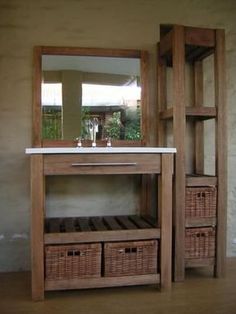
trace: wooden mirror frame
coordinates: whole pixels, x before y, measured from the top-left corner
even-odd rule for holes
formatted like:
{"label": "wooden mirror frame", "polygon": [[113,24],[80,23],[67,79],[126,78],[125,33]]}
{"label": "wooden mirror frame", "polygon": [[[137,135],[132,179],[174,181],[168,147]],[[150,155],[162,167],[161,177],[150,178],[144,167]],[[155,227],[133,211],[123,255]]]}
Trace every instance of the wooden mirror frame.
{"label": "wooden mirror frame", "polygon": [[[33,92],[33,137],[32,141],[33,147],[63,147],[74,146],[77,144],[72,140],[48,140],[42,138],[42,122],[41,93],[42,71],[42,55],[56,55],[79,56],[113,57],[135,58],[140,59],[140,74],[141,96],[141,129],[142,139],[137,141],[121,140],[112,140],[112,146],[145,146],[147,143],[147,129],[148,125],[147,121],[148,87],[148,52],[143,50],[119,49],[91,48],[63,47],[37,46],[34,49],[34,69]],[[98,140],[97,142],[98,146],[105,146],[104,140]],[[90,143],[86,144],[90,146]]]}

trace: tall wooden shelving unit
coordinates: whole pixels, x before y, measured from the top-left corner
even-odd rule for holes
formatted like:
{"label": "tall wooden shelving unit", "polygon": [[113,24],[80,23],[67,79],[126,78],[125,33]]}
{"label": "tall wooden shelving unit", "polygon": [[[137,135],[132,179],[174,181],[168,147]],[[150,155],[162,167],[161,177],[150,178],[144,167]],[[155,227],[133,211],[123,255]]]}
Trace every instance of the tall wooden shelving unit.
{"label": "tall wooden shelving unit", "polygon": [[[158,66],[157,70],[158,76],[158,104],[159,146],[166,146],[167,121],[173,121],[173,144],[177,149],[175,164],[174,201],[174,221],[173,225],[174,233],[174,281],[184,281],[185,266],[214,266],[214,276],[219,277],[224,276],[225,270],[226,244],[226,217],[227,195],[227,148],[226,101],[225,51],[225,37],[224,30],[189,27],[178,25],[160,25],[160,41],[158,45]],[[185,192],[187,186],[217,186],[217,200],[216,217],[211,219],[203,219],[199,221],[185,221]],[[216,232],[216,244],[215,255],[214,259],[193,261],[192,265],[186,265],[185,256],[185,231],[187,227],[209,226],[215,224]],[[204,166],[204,121],[214,118],[215,124],[215,173],[212,177],[205,175]],[[211,107],[203,105],[204,93],[204,59],[211,55],[214,59],[214,75],[215,105]],[[194,126],[194,148],[193,173],[187,176],[186,171],[186,124],[189,119]],[[186,105],[186,64],[192,71],[193,92],[194,97],[193,106]],[[172,71],[172,85],[169,89],[167,76],[168,71]],[[168,94],[171,88],[172,105],[167,104]]]}

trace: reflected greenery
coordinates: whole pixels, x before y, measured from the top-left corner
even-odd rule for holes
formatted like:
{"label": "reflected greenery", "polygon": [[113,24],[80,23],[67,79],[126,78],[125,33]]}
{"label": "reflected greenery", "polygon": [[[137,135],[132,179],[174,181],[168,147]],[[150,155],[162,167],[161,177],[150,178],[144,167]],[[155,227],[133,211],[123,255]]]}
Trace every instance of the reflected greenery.
{"label": "reflected greenery", "polygon": [[[140,117],[141,115],[140,108],[135,109],[127,109],[123,115],[123,118],[120,111],[116,112],[113,112],[112,116],[108,118],[104,126],[102,124],[100,120],[99,128],[97,136],[98,139],[103,138],[119,139],[130,140],[141,140],[140,125]],[[52,107],[43,107],[43,137],[49,139],[57,139],[62,137],[62,127],[61,108],[56,106]],[[90,134],[88,126],[88,122],[95,116],[90,113],[89,107],[83,107],[81,113],[81,137],[84,139],[90,139]]]}
{"label": "reflected greenery", "polygon": [[61,108],[56,106],[50,107],[43,106],[43,121],[42,132],[43,138],[52,139],[57,139],[62,137],[62,123]]}
{"label": "reflected greenery", "polygon": [[[111,113],[113,114],[105,121],[104,126],[100,120],[99,122],[98,130],[97,139],[104,138],[119,139],[126,140],[140,140],[141,138],[140,124],[141,112],[139,107],[136,109],[131,109],[129,108],[124,111],[119,111]],[[89,108],[84,107],[82,110],[82,117],[81,134],[83,139],[90,139],[90,133],[88,127],[88,123],[94,116],[90,114]]]}

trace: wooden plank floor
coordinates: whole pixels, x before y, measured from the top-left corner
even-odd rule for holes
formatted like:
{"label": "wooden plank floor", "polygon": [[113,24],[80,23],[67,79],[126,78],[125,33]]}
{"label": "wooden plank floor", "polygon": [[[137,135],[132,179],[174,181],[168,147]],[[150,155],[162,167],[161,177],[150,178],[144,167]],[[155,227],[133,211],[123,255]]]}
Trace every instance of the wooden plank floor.
{"label": "wooden plank floor", "polygon": [[46,297],[44,302],[31,302],[30,273],[25,272],[13,273],[0,273],[0,314],[63,314],[67,313],[96,314],[158,314],[236,314],[236,258],[227,259],[227,269],[226,278],[220,279],[212,278],[212,271],[205,269],[191,269],[187,270],[186,279],[184,283],[173,283],[172,291],[168,292],[158,292],[156,286],[145,286],[83,290],[52,292],[47,292]]}

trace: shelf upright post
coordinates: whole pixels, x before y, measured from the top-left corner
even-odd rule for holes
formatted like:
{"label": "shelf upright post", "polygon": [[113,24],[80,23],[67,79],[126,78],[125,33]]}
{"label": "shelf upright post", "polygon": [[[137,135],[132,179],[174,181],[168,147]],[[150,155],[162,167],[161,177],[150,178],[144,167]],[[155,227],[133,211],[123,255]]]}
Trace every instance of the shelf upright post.
{"label": "shelf upright post", "polygon": [[170,192],[172,189],[173,162],[173,155],[169,154],[162,154],[161,159],[161,175],[159,180],[160,184],[159,188],[160,202],[160,210],[161,232],[161,249],[160,256],[161,278],[161,287],[167,290],[171,288],[171,281],[172,277],[171,273],[172,265],[172,261],[171,257],[172,253],[172,196]]}
{"label": "shelf upright post", "polygon": [[175,223],[174,228],[175,248],[174,254],[175,258],[174,269],[174,277],[175,281],[184,281],[184,256],[185,222],[184,212],[185,204],[185,132],[186,127],[185,108],[185,51],[184,26],[174,25],[173,28],[172,42],[173,50],[172,62],[173,66],[173,134],[174,146],[177,150],[175,161],[175,174],[174,197],[174,217]]}
{"label": "shelf upright post", "polygon": [[225,35],[224,30],[216,29],[215,32],[215,38],[216,42],[215,47],[215,104],[217,109],[216,126],[216,174],[218,178],[217,221],[216,257],[215,272],[215,277],[222,277],[225,275],[226,253],[226,223],[227,215],[226,217],[227,199],[227,126],[226,103],[226,84],[225,61]]}
{"label": "shelf upright post", "polygon": [[158,145],[162,147],[164,147],[167,145],[166,140],[166,122],[161,119],[160,116],[160,112],[161,112],[167,109],[167,73],[166,75],[167,69],[166,60],[160,56],[160,43],[158,43],[157,48],[157,71],[158,75],[157,80],[157,94],[159,107],[157,121],[158,119],[157,131],[158,129]]}

